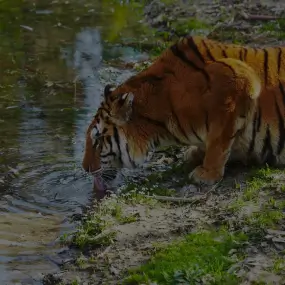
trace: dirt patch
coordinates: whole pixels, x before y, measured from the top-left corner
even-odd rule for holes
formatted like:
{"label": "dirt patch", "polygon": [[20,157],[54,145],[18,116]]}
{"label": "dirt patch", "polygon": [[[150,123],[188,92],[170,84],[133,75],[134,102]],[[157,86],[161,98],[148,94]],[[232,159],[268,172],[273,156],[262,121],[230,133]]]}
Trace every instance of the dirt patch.
{"label": "dirt patch", "polygon": [[[159,195],[164,187],[176,184],[170,181],[179,182],[178,178],[184,175],[182,171],[174,171],[184,166],[178,161],[172,163],[172,174],[166,169],[158,171],[158,165],[150,163],[151,174],[140,175],[136,183],[126,185],[122,187],[120,196],[114,195],[95,205],[93,212],[89,212],[87,221],[96,221],[99,217],[107,221],[108,226],[104,227],[97,236],[106,237],[111,233],[116,233],[107,244],[83,247],[77,257],[64,262],[64,271],[54,277],[64,280],[65,284],[76,284],[74,280],[80,284],[124,284],[125,278],[129,276],[132,271],[149,262],[151,257],[171,243],[183,240],[185,236],[205,230],[212,232],[222,227],[227,228],[228,233],[243,232],[249,239],[238,254],[233,250],[228,258],[236,258],[234,264],[228,269],[230,273],[237,277],[241,284],[264,284],[284,284],[284,251],[285,247],[284,208],[284,191],[277,188],[284,175],[278,170],[262,170],[254,171],[253,178],[248,178],[248,173],[253,171],[232,166],[227,173],[225,179],[222,184],[204,194],[197,193],[189,199],[181,196],[181,190],[184,186],[175,186],[176,190],[164,201],[165,196]],[[154,183],[146,184],[154,179],[153,172],[157,173],[160,189],[156,188]],[[169,161],[175,161],[181,154],[169,156]],[[159,156],[155,156],[155,160],[159,160]],[[146,284],[138,282],[133,284]]]}

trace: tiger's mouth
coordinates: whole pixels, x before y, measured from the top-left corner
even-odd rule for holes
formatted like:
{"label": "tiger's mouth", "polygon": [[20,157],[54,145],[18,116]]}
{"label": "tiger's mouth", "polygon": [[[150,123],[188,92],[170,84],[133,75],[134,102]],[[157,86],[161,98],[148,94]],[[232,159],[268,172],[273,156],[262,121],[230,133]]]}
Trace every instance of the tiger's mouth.
{"label": "tiger's mouth", "polygon": [[106,182],[104,181],[102,173],[102,169],[101,168],[92,173],[93,175],[93,186],[96,192],[103,193],[105,193],[106,192],[108,187]]}
{"label": "tiger's mouth", "polygon": [[116,176],[117,173],[112,171],[111,173],[107,171],[105,171],[101,168],[92,173],[93,175],[93,185],[96,192],[102,193],[106,193],[107,190],[112,190],[108,188],[112,188],[111,185],[110,185],[113,180],[115,180]]}

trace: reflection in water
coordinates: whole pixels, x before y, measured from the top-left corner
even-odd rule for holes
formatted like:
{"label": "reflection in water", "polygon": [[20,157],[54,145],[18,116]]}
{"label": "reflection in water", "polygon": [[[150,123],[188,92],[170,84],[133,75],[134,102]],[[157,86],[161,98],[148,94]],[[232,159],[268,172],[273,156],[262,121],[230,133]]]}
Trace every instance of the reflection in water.
{"label": "reflection in water", "polygon": [[[82,212],[82,206],[87,204],[92,192],[92,181],[81,169],[85,133],[87,126],[99,103],[97,95],[102,93],[102,76],[108,80],[110,70],[104,74],[104,68],[98,73],[96,68],[102,60],[102,51],[104,59],[124,60],[137,55],[131,50],[120,47],[116,49],[112,43],[121,41],[120,34],[127,38],[132,38],[136,35],[143,35],[141,25],[137,24],[137,14],[129,7],[113,0],[87,1],[51,1],[43,0],[38,2],[14,0],[12,4],[6,1],[0,3],[0,15],[2,20],[0,27],[0,59],[1,63],[0,74],[0,284],[15,284],[20,281],[26,284],[38,284],[41,274],[58,270],[58,252],[63,250],[57,240],[58,236],[73,229],[74,225],[68,222],[69,215]],[[115,75],[118,83],[131,73],[118,71]],[[79,79],[84,85],[83,93],[80,88]],[[86,28],[100,26],[100,29]]]}
{"label": "reflection in water", "polygon": [[54,241],[60,233],[60,228],[62,228],[62,218],[60,215],[44,216],[40,214],[28,213],[7,213],[0,216],[0,231],[1,235],[0,242],[0,260],[1,282],[15,281],[20,280],[30,280],[41,277],[40,273],[49,273],[58,269],[55,263],[49,261],[49,256],[55,255],[58,247],[53,244]]}

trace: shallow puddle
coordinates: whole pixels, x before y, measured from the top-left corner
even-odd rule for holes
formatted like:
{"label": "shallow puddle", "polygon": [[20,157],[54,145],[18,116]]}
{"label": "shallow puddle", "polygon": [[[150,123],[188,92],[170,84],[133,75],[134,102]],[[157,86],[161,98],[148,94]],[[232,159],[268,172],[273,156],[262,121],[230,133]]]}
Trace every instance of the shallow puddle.
{"label": "shallow puddle", "polygon": [[[96,92],[102,88],[102,82],[107,81],[111,75],[109,62],[129,61],[144,56],[133,49],[118,44],[142,36],[146,30],[137,22],[139,9],[125,5],[120,5],[118,1],[17,1],[1,1],[0,6],[1,23],[0,28],[0,213],[0,284],[40,284],[42,274],[57,271],[60,263],[57,253],[64,250],[58,241],[59,236],[74,229],[74,225],[67,220],[71,215],[82,212],[82,207],[88,204],[92,195],[92,181],[81,169],[85,133],[88,123],[96,108]],[[104,64],[101,70],[100,77],[82,83],[89,85],[82,88],[76,79],[79,69],[86,75],[90,70],[76,58],[76,39],[80,33],[93,33],[95,28],[100,31]],[[92,41],[87,48],[92,50]]]}

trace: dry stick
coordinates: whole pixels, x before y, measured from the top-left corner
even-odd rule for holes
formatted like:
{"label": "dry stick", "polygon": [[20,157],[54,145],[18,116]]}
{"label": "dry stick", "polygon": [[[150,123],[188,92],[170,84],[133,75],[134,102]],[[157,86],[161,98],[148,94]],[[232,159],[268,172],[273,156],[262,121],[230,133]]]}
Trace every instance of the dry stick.
{"label": "dry stick", "polygon": [[268,15],[255,15],[251,14],[241,13],[241,16],[246,20],[262,20],[266,21],[271,20],[276,20],[280,19],[280,17]]}
{"label": "dry stick", "polygon": [[200,197],[191,197],[193,198],[179,197],[163,196],[155,195],[146,195],[146,197],[154,199],[160,201],[165,201],[181,203],[180,202],[188,203],[200,201],[201,199],[205,198],[205,195],[201,195]]}

